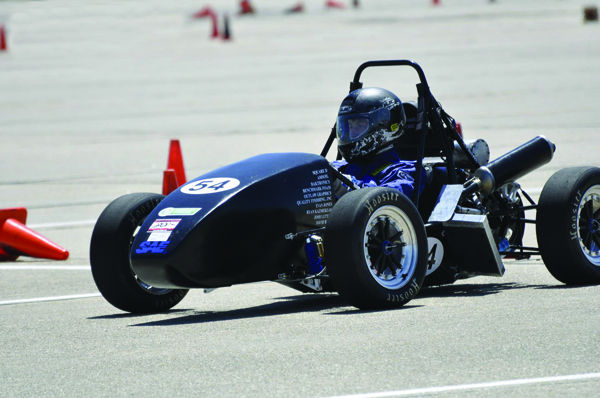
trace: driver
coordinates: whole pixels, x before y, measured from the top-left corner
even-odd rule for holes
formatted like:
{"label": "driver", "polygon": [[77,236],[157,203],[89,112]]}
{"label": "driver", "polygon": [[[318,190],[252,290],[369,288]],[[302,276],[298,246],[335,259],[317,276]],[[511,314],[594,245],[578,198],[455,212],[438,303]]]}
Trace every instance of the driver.
{"label": "driver", "polygon": [[399,158],[393,144],[404,132],[406,117],[402,104],[398,97],[390,91],[380,88],[362,88],[351,92],[343,101],[339,109],[336,127],[338,150],[344,159],[332,162],[332,166],[339,170],[360,187],[379,186],[394,188],[400,191],[410,198],[414,188],[414,177],[416,161],[403,160]]}

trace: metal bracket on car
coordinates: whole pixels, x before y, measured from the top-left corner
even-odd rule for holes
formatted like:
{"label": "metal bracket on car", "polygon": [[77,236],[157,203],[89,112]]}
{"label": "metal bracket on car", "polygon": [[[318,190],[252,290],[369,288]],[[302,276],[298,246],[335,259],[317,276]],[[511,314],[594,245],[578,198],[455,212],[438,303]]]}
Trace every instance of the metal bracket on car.
{"label": "metal bracket on car", "polygon": [[442,188],[435,207],[428,220],[428,223],[437,222],[445,222],[451,219],[454,214],[463,191],[463,186],[460,184],[451,184],[449,185],[444,185]]}
{"label": "metal bracket on car", "polygon": [[445,234],[446,243],[445,247],[449,259],[458,264],[461,264],[461,269],[471,274],[497,276],[502,276],[505,270],[500,257],[497,246],[494,240],[486,215],[468,214],[454,214],[450,220],[442,223],[442,227]]}
{"label": "metal bracket on car", "polygon": [[306,278],[308,279],[301,280],[299,283],[315,291],[319,292],[323,291],[321,280],[317,278]]}
{"label": "metal bracket on car", "polygon": [[313,229],[299,232],[295,233],[288,233],[283,237],[287,240],[294,240],[298,238],[303,238],[310,235],[325,231],[325,227],[320,227],[322,228]]}

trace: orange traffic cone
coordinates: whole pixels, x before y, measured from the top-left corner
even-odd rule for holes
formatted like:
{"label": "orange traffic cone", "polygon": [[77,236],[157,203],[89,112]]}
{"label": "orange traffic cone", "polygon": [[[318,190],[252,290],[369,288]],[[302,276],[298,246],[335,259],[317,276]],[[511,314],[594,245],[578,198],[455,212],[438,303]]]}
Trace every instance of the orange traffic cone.
{"label": "orange traffic cone", "polygon": [[192,15],[192,19],[193,18],[197,19],[207,17],[216,13],[214,11],[211,7],[208,6],[206,6],[204,7]]}
{"label": "orange traffic cone", "polygon": [[57,260],[66,260],[69,256],[69,252],[65,249],[27,227],[25,225],[27,214],[26,208],[11,208],[0,210],[0,260],[7,261],[14,261],[20,255]]}
{"label": "orange traffic cone", "polygon": [[433,0],[433,2],[432,2],[434,6],[440,5],[440,3],[441,5],[440,0]]}
{"label": "orange traffic cone", "polygon": [[5,29],[4,25],[0,25],[0,51],[6,51],[7,49],[7,45]]}
{"label": "orange traffic cone", "polygon": [[211,38],[217,38],[221,35],[219,35],[218,22],[217,16],[218,15],[214,14],[210,16],[211,20],[212,27]]}
{"label": "orange traffic cone", "polygon": [[170,169],[174,170],[176,177],[176,181],[178,184],[178,186],[183,184],[187,181],[185,173],[183,160],[181,148],[179,140],[175,139],[170,141],[169,153],[168,157],[167,170]]}
{"label": "orange traffic cone", "polygon": [[346,6],[342,3],[338,1],[333,0],[330,0],[326,1],[326,7],[329,8],[344,9],[345,7]]}
{"label": "orange traffic cone", "polygon": [[304,6],[302,2],[300,2],[290,8],[285,10],[284,12],[288,14],[296,13],[300,13],[304,11]]}
{"label": "orange traffic cone", "polygon": [[253,14],[256,12],[255,11],[251,4],[249,0],[242,0],[240,4],[240,9],[239,14],[243,15],[246,14]]}
{"label": "orange traffic cone", "polygon": [[214,10],[210,7],[206,6],[197,12],[192,15],[192,18],[198,19],[208,17],[211,19],[212,27],[211,38],[215,38],[219,37],[218,23],[217,19],[217,15]]}
{"label": "orange traffic cone", "polygon": [[166,169],[163,173],[163,179],[162,194],[167,195],[176,190],[182,184],[178,184],[177,178],[175,170],[171,169]]}

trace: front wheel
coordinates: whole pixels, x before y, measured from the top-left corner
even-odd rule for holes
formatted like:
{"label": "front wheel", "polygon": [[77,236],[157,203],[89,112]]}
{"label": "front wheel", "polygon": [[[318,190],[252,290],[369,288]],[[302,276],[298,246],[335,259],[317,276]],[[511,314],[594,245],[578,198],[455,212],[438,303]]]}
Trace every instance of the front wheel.
{"label": "front wheel", "polygon": [[109,204],[99,217],[92,234],[90,249],[90,263],[94,280],[103,297],[114,306],[124,311],[135,313],[154,313],[166,311],[181,301],[188,291],[184,289],[162,289],[153,287],[140,280],[133,272],[130,261],[130,251],[136,234],[144,220],[163,198],[162,195],[147,193],[134,193],[119,197]]}
{"label": "front wheel", "polygon": [[538,203],[536,233],[542,258],[547,268],[554,277],[565,284],[600,284],[600,168],[594,167],[574,167],[563,169],[557,172],[548,180],[543,189]]}
{"label": "front wheel", "polygon": [[396,190],[388,188],[377,187],[360,189],[347,193],[336,203],[329,216],[326,228],[326,262],[328,271],[334,285],[341,295],[353,305],[362,309],[387,308],[400,307],[412,299],[419,291],[425,278],[428,245],[424,225],[416,208],[409,199]]}

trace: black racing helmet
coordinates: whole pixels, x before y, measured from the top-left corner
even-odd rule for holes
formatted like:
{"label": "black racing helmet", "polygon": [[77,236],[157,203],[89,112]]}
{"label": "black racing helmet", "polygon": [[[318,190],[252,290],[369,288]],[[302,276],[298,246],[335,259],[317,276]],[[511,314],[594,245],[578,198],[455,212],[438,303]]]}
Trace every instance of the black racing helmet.
{"label": "black racing helmet", "polygon": [[352,91],[343,101],[339,109],[336,127],[338,143],[338,149],[343,157],[348,161],[363,160],[391,147],[394,141],[403,134],[406,117],[402,104],[398,97],[390,91],[380,88],[363,88]]}

